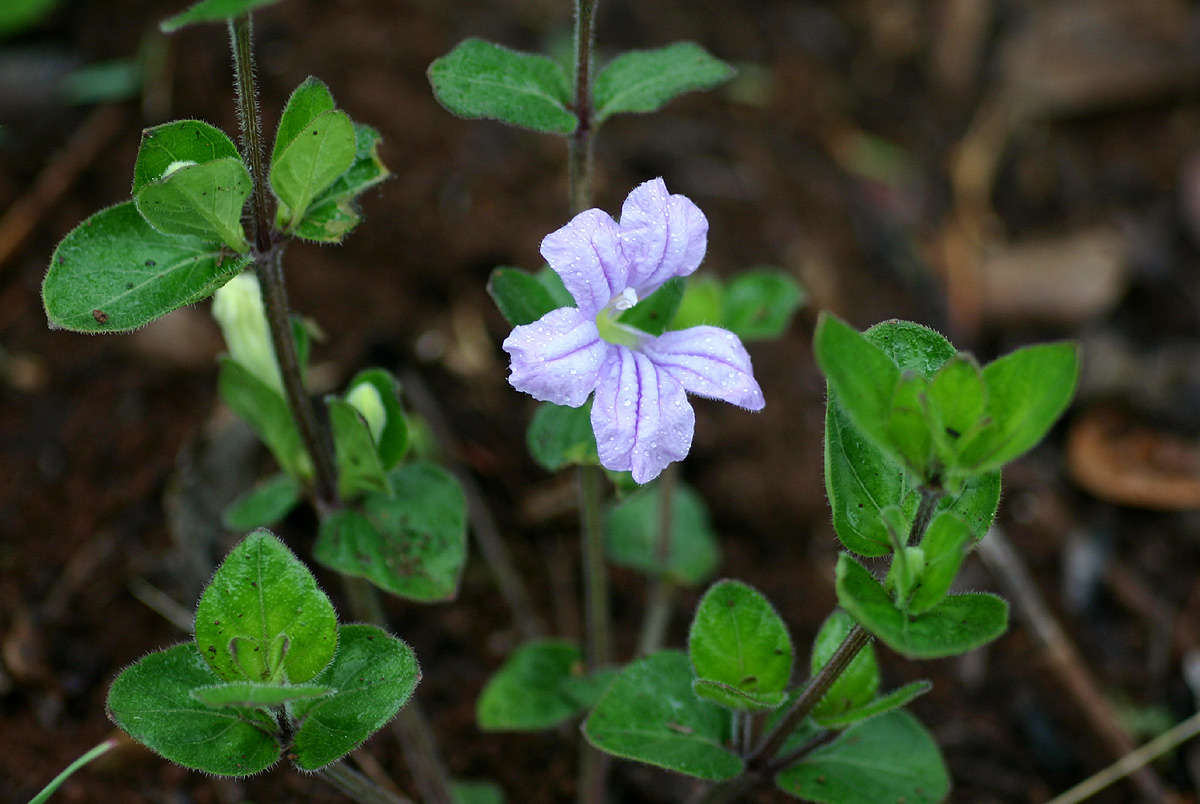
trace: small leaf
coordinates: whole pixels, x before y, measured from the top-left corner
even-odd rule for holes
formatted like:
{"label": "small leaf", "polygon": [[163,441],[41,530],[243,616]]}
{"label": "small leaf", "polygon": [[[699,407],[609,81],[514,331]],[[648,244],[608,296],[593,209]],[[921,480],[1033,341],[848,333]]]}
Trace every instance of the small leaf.
{"label": "small leaf", "polygon": [[363,501],[363,513],[345,509],[324,520],[314,547],[314,557],[319,563],[343,573],[366,578],[380,588],[406,598],[422,602],[432,602],[451,599],[455,596],[466,555],[466,520],[464,496],[456,480],[441,468],[424,461],[401,465],[389,474],[395,495],[368,494]]}
{"label": "small leaf", "polygon": [[969,354],[961,353],[945,363],[932,380],[927,391],[928,402],[933,419],[933,435],[944,463],[953,467],[960,447],[977,429],[985,413],[986,395],[982,374],[975,360]]}
{"label": "small leaf", "polygon": [[264,529],[249,534],[228,554],[203,593],[196,610],[195,642],[214,671],[224,680],[275,681],[324,683],[313,679],[329,662],[337,644],[337,620],[333,607],[307,568],[280,540]]}
{"label": "small leaf", "polygon": [[494,269],[488,280],[487,291],[507,321],[514,326],[532,323],[558,306],[544,285],[531,274],[521,269],[501,266]]}
{"label": "small leaf", "polygon": [[220,129],[200,120],[186,119],[169,122],[143,130],[134,169],[134,175],[131,195],[135,196],[146,186],[161,179],[170,166],[190,162],[200,164],[226,158],[239,158],[239,153],[233,141]]}
{"label": "small leaf", "polygon": [[367,424],[357,410],[344,400],[332,396],[326,398],[337,461],[339,494],[345,498],[351,498],[362,492],[371,491],[390,494],[390,485],[373,438]]}
{"label": "small leaf", "polygon": [[271,157],[272,164],[279,161],[283,153],[318,116],[335,109],[336,104],[326,84],[310,75],[292,92],[280,116]]}
{"label": "small leaf", "polygon": [[357,201],[359,196],[391,175],[379,156],[378,147],[381,138],[377,130],[365,125],[354,122],[355,138],[355,155],[351,166],[328,187],[312,200],[301,222],[292,231],[299,238],[317,242],[338,243],[362,220]]}
{"label": "small leaf", "polygon": [[259,711],[233,711],[209,707],[192,698],[193,689],[211,686],[219,680],[191,642],[150,654],[125,669],[111,685],[106,705],[109,718],[136,740],[171,761],[190,768],[217,775],[245,776],[260,772],[274,764],[281,755],[276,736],[279,728],[269,714]]}
{"label": "small leaf", "polygon": [[290,475],[303,478],[312,476],[312,463],[304,447],[287,403],[279,393],[234,360],[224,356],[220,361],[218,387],[221,398],[235,413],[245,421],[271,451],[282,468]]}
{"label": "small leaf", "polygon": [[896,449],[891,443],[888,428],[893,393],[900,379],[900,370],[894,360],[867,338],[833,315],[822,311],[814,334],[814,349],[817,361],[829,384],[831,401],[835,393],[837,401],[858,430],[873,441],[877,447],[894,455]]}
{"label": "small leaf", "polygon": [[563,683],[582,669],[582,653],[576,644],[562,640],[536,640],[519,646],[490,679],[480,695],[476,708],[477,723],[484,731],[535,731],[553,728],[578,713],[582,708],[562,691]]}
{"label": "small leaf", "polygon": [[281,203],[276,216],[278,225],[286,231],[291,231],[303,220],[312,201],[352,166],[356,155],[356,133],[353,123],[344,112],[333,110],[319,115],[305,126],[272,162],[269,174],[271,188]]}
{"label": "small leaf", "polygon": [[161,22],[160,26],[163,32],[170,33],[189,25],[206,22],[216,22],[234,18],[248,13],[254,9],[276,3],[279,0],[200,0],[185,11]]}
{"label": "small leaf", "polygon": [[654,50],[630,51],[619,56],[603,68],[596,77],[594,89],[595,120],[598,124],[614,113],[642,113],[655,111],[676,97],[690,91],[705,89],[721,84],[734,76],[733,68],[712,56],[699,45],[689,42],[680,42]]}
{"label": "small leaf", "polygon": [[678,651],[663,651],[635,661],[622,670],[584,723],[584,735],[592,746],[609,754],[646,763],[710,781],[720,781],[737,777],[744,769],[743,761],[723,746],[730,736],[730,712],[716,705],[702,700],[691,691],[692,672],[688,658]]}
{"label": "small leaf", "polygon": [[599,463],[597,448],[590,418],[591,402],[575,408],[546,403],[540,404],[531,420],[527,433],[527,445],[535,462],[548,471],[555,472],[565,466],[574,464],[595,465]]}
{"label": "small leaf", "polygon": [[251,192],[251,176],[239,158],[228,157],[204,163],[180,167],[157,181],[147,184],[139,190],[134,199],[139,213],[155,228],[167,235],[186,235],[221,241],[238,253],[245,253],[249,248],[241,222],[242,210]]}
{"label": "small leaf", "polygon": [[360,371],[346,386],[350,392],[361,383],[370,383],[379,394],[386,414],[386,421],[377,441],[377,446],[379,458],[385,470],[391,470],[404,457],[409,445],[409,436],[407,419],[399,400],[399,383],[390,372],[379,368],[373,368]]}
{"label": "small leaf", "polygon": [[[678,310],[669,327],[672,330],[680,330],[703,325],[723,326],[729,329],[723,314],[725,293],[720,281],[707,277],[698,277],[693,276],[688,279]],[[734,333],[745,339],[745,335],[741,333]]]}
{"label": "small leaf", "polygon": [[805,300],[805,294],[797,282],[784,272],[770,269],[758,269],[739,274],[725,285],[723,296],[724,319],[721,326],[733,332],[745,341],[779,338],[784,334],[795,312]]}
{"label": "small leaf", "polygon": [[916,681],[898,688],[887,694],[876,698],[858,707],[836,713],[829,714],[819,718],[819,723],[826,728],[835,729],[844,728],[852,724],[905,706],[913,700],[932,689],[932,684],[927,681]]}
{"label": "small leaf", "polygon": [[82,332],[116,332],[136,329],[176,309],[208,297],[248,265],[248,258],[224,256],[219,245],[201,238],[166,236],[149,226],[131,201],[97,212],[66,235],[55,251],[43,285],[43,299],[50,326]]}
{"label": "small leaf", "polygon": [[943,801],[950,791],[949,778],[938,748],[929,733],[909,714],[897,711],[865,721],[849,729],[832,742],[820,747],[777,775],[776,784],[784,791],[800,798],[824,804],[874,804],[903,801],[907,804],[932,804]]}
{"label": "small leaf", "polygon": [[920,546],[924,554],[925,566],[918,585],[908,602],[908,611],[913,614],[920,614],[936,606],[946,595],[957,574],[968,547],[972,541],[972,535],[966,523],[949,512],[942,512],[933,519],[924,536]]}
{"label": "small leaf", "polygon": [[633,568],[654,576],[665,574],[674,582],[687,586],[698,586],[711,578],[720,561],[720,549],[703,500],[693,489],[682,483],[677,483],[671,495],[671,517],[670,542],[665,563],[659,556],[659,520],[661,492],[659,486],[640,488],[610,510],[605,518],[606,550],[609,560],[616,564]]}
{"label": "small leaf", "polygon": [[302,485],[291,475],[283,473],[272,476],[238,498],[225,509],[222,520],[226,528],[239,532],[247,532],[256,528],[274,525],[285,517],[301,501]]}
{"label": "small leaf", "polygon": [[668,281],[650,295],[622,314],[618,320],[622,323],[653,335],[661,335],[674,318],[683,296],[686,282],[682,277],[676,277]]}
{"label": "small leaf", "polygon": [[881,585],[871,576],[870,572],[848,554],[844,553],[839,558],[836,573],[836,587],[839,603],[865,628],[894,650],[909,658],[937,658],[965,653],[999,637],[1007,628],[1007,603],[999,597],[984,593],[947,596],[934,608],[920,615],[911,616],[897,609]]}
{"label": "small leaf", "polygon": [[[730,695],[722,695],[721,705],[739,709],[773,708],[782,701],[782,694],[790,678],[794,654],[787,628],[771,604],[756,590],[738,581],[722,580],[711,586],[699,603],[689,631],[688,647],[689,657],[699,679],[725,685],[748,694],[741,706]],[[699,695],[714,691],[708,687],[695,688]]]}
{"label": "small leaf", "polygon": [[565,306],[576,306],[576,302],[567,289],[560,276],[546,264],[534,276],[549,292],[556,309]]}
{"label": "small leaf", "polygon": [[408,701],[422,675],[413,650],[405,643],[373,625],[342,625],[338,637],[338,648],[333,660],[312,682],[336,689],[333,694],[319,699],[296,701],[291,704],[291,714],[299,722],[293,742],[294,763],[304,771],[317,770],[348,754],[395,716]]}
{"label": "small leaf", "polygon": [[577,118],[567,109],[570,93],[567,79],[558,64],[545,56],[511,50],[483,40],[471,38],[463,41],[449,53],[433,62],[427,72],[435,97],[451,113],[464,118],[488,118],[545,133],[569,134],[576,128]]}
{"label": "small leaf", "polygon": [[313,684],[282,685],[248,681],[222,683],[193,688],[190,692],[192,698],[208,706],[219,708],[252,708],[276,706],[292,701],[324,697],[335,692],[332,688]]}
{"label": "small leaf", "polygon": [[[822,725],[827,725],[830,720],[845,712],[856,709],[875,698],[881,679],[873,645],[869,644],[863,647],[813,710],[813,718]],[[854,626],[854,619],[842,609],[835,609],[824,622],[814,641],[810,663],[811,676],[816,676],[832,657]]]}

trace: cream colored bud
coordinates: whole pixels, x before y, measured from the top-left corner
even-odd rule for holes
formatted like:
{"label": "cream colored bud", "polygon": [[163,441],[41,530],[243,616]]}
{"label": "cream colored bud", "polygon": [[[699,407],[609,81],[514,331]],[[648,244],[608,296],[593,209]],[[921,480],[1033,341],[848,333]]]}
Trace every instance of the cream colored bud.
{"label": "cream colored bud", "polygon": [[284,390],[281,376],[275,356],[257,278],[253,273],[243,272],[214,293],[212,312],[220,327],[231,358],[259,379],[283,394]]}
{"label": "cream colored bud", "polygon": [[170,163],[164,171],[159,180],[166,178],[176,171],[185,167],[189,167],[198,164],[197,162],[189,160],[178,160]]}
{"label": "cream colored bud", "polygon": [[382,398],[377,388],[371,382],[361,382],[349,391],[345,400],[358,411],[364,417],[374,442],[379,442],[387,420],[387,415]]}

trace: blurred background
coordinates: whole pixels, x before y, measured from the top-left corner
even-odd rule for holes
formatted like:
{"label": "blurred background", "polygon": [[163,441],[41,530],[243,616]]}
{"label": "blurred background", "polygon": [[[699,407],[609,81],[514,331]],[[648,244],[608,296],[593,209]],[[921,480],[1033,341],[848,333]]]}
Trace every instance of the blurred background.
{"label": "blurred background", "polygon": [[[961,802],[1042,802],[1196,711],[1200,682],[1200,10],[1192,0],[878,0],[750,2],[603,0],[597,18],[600,62],[623,50],[693,39],[740,71],[717,91],[686,96],[652,117],[612,117],[598,134],[596,204],[614,213],[631,187],[656,175],[704,209],[711,224],[704,272],[727,277],[757,265],[783,269],[804,285],[809,300],[785,338],[750,349],[768,407],[757,416],[699,400],[695,444],[681,476],[705,495],[725,554],[721,572],[758,586],[780,609],[798,645],[807,645],[832,606],[836,551],[821,475],[824,386],[809,349],[816,311],[829,308],[861,328],[894,316],[929,324],[984,361],[1032,340],[1078,338],[1085,352],[1078,399],[1045,443],[1008,469],[995,537],[963,571],[971,587],[1002,592],[1015,603],[1010,633],[962,659],[912,663],[880,649],[886,687],[931,677],[936,689],[911,707],[941,743]],[[196,117],[236,132],[226,31],[214,24],[163,37],[156,24],[184,4],[143,0],[7,0],[0,24],[0,799],[23,802],[79,754],[111,733],[103,701],[112,676],[144,653],[184,639],[193,599],[234,537],[219,528],[221,507],[271,465],[215,398],[215,359],[223,345],[203,303],[132,335],[94,337],[47,331],[38,291],[53,246],[86,215],[127,198],[141,128],[175,118]],[[447,114],[431,96],[424,69],[468,35],[551,54],[569,48],[571,3],[287,0],[255,15],[261,99],[268,133],[291,89],[310,73],[325,80],[350,116],[379,128],[392,179],[364,197],[365,222],[341,248],[294,244],[287,257],[292,304],[327,333],[315,350],[314,391],[333,389],[369,363],[392,369],[448,423],[447,451],[476,478],[544,617],[562,634],[579,634],[573,476],[547,476],[525,454],[524,429],[535,403],[508,387],[501,341],[509,329],[484,292],[493,266],[538,267],[540,238],[567,221],[564,141]],[[574,734],[482,735],[474,726],[474,697],[519,638],[477,553],[453,605],[388,604],[394,629],[415,647],[425,674],[418,692],[454,776],[496,780],[514,803],[572,801],[576,769]],[[339,801],[321,782],[279,769],[243,782],[203,778],[129,745],[89,767],[57,794],[63,802]],[[1095,800],[1117,802],[1153,797],[1198,800],[1200,744],[1188,744]],[[632,652],[646,592],[640,575],[613,569],[619,650]],[[621,802],[679,801],[684,790],[645,770],[620,764],[614,785]],[[367,750],[405,790],[412,790],[394,735],[381,731]],[[279,530],[303,557],[312,541],[313,516],[297,512]],[[696,590],[683,594],[671,641],[681,646]]]}

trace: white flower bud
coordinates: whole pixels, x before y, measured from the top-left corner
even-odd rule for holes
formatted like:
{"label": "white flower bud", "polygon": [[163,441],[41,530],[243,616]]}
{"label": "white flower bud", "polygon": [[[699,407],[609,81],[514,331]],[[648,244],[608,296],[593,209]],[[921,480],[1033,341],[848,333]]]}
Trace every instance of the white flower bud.
{"label": "white flower bud", "polygon": [[352,406],[364,417],[373,440],[378,444],[387,421],[387,414],[380,394],[375,385],[369,382],[361,382],[349,391],[345,400]]}
{"label": "white flower bud", "polygon": [[275,356],[257,278],[252,272],[243,272],[216,291],[211,312],[219,324],[231,358],[260,380],[284,394],[282,379]]}

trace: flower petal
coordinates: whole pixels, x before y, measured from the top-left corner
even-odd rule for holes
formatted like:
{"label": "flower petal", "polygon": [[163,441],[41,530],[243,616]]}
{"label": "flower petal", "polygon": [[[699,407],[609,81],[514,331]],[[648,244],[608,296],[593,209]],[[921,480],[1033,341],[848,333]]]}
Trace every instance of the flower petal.
{"label": "flower petal", "polygon": [[669,193],[662,179],[658,178],[639,185],[630,193],[623,204],[620,222],[620,248],[629,265],[627,285],[634,288],[639,298],[644,298],[670,278],[689,275],[698,267],[706,251],[708,223],[704,215],[692,201],[683,195]]}
{"label": "flower petal", "polygon": [[600,338],[593,318],[576,308],[567,307],[553,310],[531,324],[516,326],[501,346],[511,357],[509,382],[515,388],[540,400],[573,407],[582,405],[596,385],[599,370],[612,346]]}
{"label": "flower petal", "polygon": [[683,387],[670,374],[658,370],[646,355],[617,346],[610,353],[600,371],[591,413],[591,420],[602,465],[614,471],[630,470],[635,481],[643,484],[653,480],[669,463],[685,458],[692,441],[695,417]]}
{"label": "flower petal", "polygon": [[765,401],[760,387],[754,377],[750,357],[739,338],[727,330],[710,326],[698,326],[683,330],[667,332],[660,336],[646,339],[642,346],[643,352],[660,370],[676,379],[687,391],[698,395],[722,400],[746,409],[759,410],[765,406]]}
{"label": "flower petal", "polygon": [[618,239],[618,226],[608,214],[598,209],[589,209],[578,214],[566,225],[545,237],[542,242],[540,251],[552,269],[556,271],[581,310],[593,317],[615,295],[625,289],[628,268],[621,254]]}

